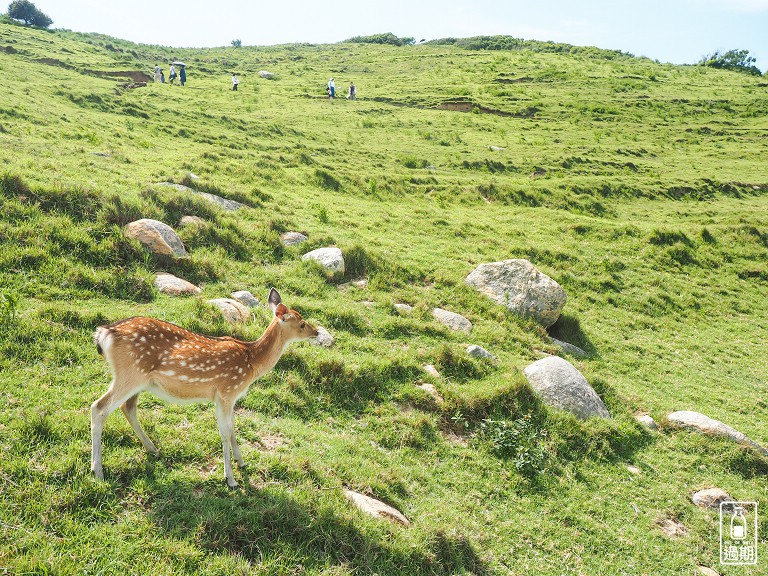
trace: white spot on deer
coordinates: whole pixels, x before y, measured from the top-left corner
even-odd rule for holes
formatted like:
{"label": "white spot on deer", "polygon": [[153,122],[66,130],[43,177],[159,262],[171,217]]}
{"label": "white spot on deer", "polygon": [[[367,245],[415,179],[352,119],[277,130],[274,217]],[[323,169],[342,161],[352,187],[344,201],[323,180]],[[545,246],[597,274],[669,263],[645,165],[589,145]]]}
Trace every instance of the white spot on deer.
{"label": "white spot on deer", "polygon": [[167,376],[175,376],[176,372],[172,370],[167,370],[165,371],[160,371],[160,374]]}

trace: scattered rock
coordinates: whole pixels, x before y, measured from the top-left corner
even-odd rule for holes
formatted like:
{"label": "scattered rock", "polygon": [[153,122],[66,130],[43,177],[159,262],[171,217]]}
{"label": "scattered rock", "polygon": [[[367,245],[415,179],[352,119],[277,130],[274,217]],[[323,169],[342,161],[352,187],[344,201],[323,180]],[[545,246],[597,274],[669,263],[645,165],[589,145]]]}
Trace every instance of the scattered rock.
{"label": "scattered rock", "polygon": [[469,355],[478,358],[485,358],[495,360],[495,356],[483,348],[478,345],[469,345],[466,350]]}
{"label": "scattered rock", "polygon": [[588,356],[588,353],[579,347],[569,343],[553,338],[551,338],[552,343],[560,348],[562,351],[572,355],[580,357],[584,357]]}
{"label": "scattered rock", "polygon": [[610,419],[610,415],[605,405],[583,375],[569,362],[557,356],[550,356],[537,361],[524,368],[524,373],[533,390],[542,400],[545,404],[571,412],[579,418],[584,419],[594,416]]}
{"label": "scattered rock", "polygon": [[258,73],[261,78],[267,79],[271,79],[275,77],[275,74],[268,71],[263,70]]}
{"label": "scattered rock", "polygon": [[260,301],[249,291],[245,290],[241,290],[231,294],[232,298],[236,300],[242,304],[250,308],[254,308],[260,306]]}
{"label": "scattered rock", "polygon": [[258,442],[265,451],[272,452],[278,448],[286,444],[285,438],[280,434],[264,434],[259,436]]}
{"label": "scattered rock", "polygon": [[228,298],[221,298],[209,300],[207,302],[218,307],[226,320],[232,323],[237,323],[246,322],[250,319],[251,315],[248,308],[236,300]]}
{"label": "scattered rock", "polygon": [[701,565],[697,565],[697,567],[700,573],[705,576],[721,576],[720,573],[719,573],[712,569]]}
{"label": "scattered rock", "polygon": [[654,419],[650,415],[642,413],[643,414],[638,414],[634,417],[638,422],[646,428],[650,430],[658,430],[658,426]]}
{"label": "scattered rock", "polygon": [[686,428],[690,428],[705,434],[724,437],[741,444],[750,446],[756,449],[765,456],[768,456],[768,450],[758,444],[741,432],[721,422],[694,411],[677,411],[670,414],[666,419],[672,424],[678,427]]}
{"label": "scattered rock", "polygon": [[162,293],[173,296],[188,295],[192,295],[200,293],[201,289],[193,284],[185,280],[168,273],[158,273],[154,282],[155,287]]}
{"label": "scattered rock", "polygon": [[499,262],[482,264],[467,276],[466,282],[499,304],[503,305],[516,314],[534,319],[545,327],[551,326],[558,318],[567,300],[567,296],[564,290],[558,283],[539,271],[526,259],[512,259]]}
{"label": "scattered rock", "polygon": [[502,151],[505,149],[502,147],[492,145],[489,147],[491,151]]}
{"label": "scattered rock", "polygon": [[185,215],[180,219],[179,224],[182,226],[188,226],[192,225],[197,226],[205,224],[205,220],[199,216],[189,215]]}
{"label": "scattered rock", "polygon": [[443,404],[444,400],[441,394],[439,393],[434,385],[430,383],[423,383],[415,385],[419,388],[423,390],[431,396],[438,404]]}
{"label": "scattered rock", "polygon": [[125,226],[124,232],[127,237],[135,239],[142,243],[150,251],[155,254],[175,256],[181,258],[188,257],[188,254],[181,240],[173,229],[165,223],[151,219],[141,219],[130,223]]}
{"label": "scattered rock", "polygon": [[692,502],[696,505],[703,508],[708,508],[719,509],[722,502],[733,502],[732,497],[725,491],[719,488],[715,487],[697,491],[691,497]]}
{"label": "scattered rock", "polygon": [[631,464],[627,464],[626,467],[629,472],[636,475],[640,475],[642,473],[641,472],[640,468],[636,466]]}
{"label": "scattered rock", "polygon": [[340,290],[346,290],[352,287],[357,287],[355,288],[363,289],[367,288],[368,284],[368,280],[364,278],[359,278],[361,279],[354,280],[346,283],[340,284],[336,287]]}
{"label": "scattered rock", "polygon": [[327,348],[329,348],[333,345],[334,341],[333,337],[325,328],[321,326],[317,326],[318,336],[310,341],[311,344]]}
{"label": "scattered rock", "polygon": [[183,185],[170,182],[160,182],[155,185],[171,187],[180,192],[192,193],[220,206],[226,211],[233,211],[248,207],[246,205],[239,202],[221,197],[214,194],[198,191],[192,188]]}
{"label": "scattered rock", "polygon": [[345,270],[345,264],[341,249],[334,247],[327,247],[325,248],[318,248],[303,255],[301,260],[313,260],[318,262],[325,268],[334,273],[344,274]]}
{"label": "scattered rock", "polygon": [[195,174],[190,172],[189,175],[189,177],[195,180],[199,180],[200,178],[199,176]]}
{"label": "scattered rock", "polygon": [[454,330],[458,331],[471,332],[473,326],[471,322],[462,315],[439,308],[435,308],[433,311],[433,317],[443,324]]}
{"label": "scattered rock", "polygon": [[280,235],[280,240],[283,245],[288,246],[295,246],[302,243],[308,240],[307,236],[301,233],[297,232],[286,232]]}
{"label": "scattered rock", "polygon": [[426,364],[428,365],[424,365],[423,369],[430,375],[436,378],[441,378],[440,374],[437,370],[434,365],[430,364]]}
{"label": "scattered rock", "polygon": [[367,301],[362,301],[362,304],[367,307],[372,307],[376,305],[376,302],[374,301],[365,300]]}
{"label": "scattered rock", "polygon": [[687,536],[688,532],[687,527],[677,520],[670,518],[661,518],[656,521],[656,524],[661,530],[664,535],[671,539]]}
{"label": "scattered rock", "polygon": [[389,520],[407,526],[411,525],[409,520],[400,512],[394,508],[378,500],[371,497],[351,490],[345,489],[344,494],[350,500],[361,510],[375,517]]}
{"label": "scattered rock", "polygon": [[412,306],[404,303],[398,303],[394,304],[395,309],[400,313],[405,314],[409,314],[412,312],[413,308]]}

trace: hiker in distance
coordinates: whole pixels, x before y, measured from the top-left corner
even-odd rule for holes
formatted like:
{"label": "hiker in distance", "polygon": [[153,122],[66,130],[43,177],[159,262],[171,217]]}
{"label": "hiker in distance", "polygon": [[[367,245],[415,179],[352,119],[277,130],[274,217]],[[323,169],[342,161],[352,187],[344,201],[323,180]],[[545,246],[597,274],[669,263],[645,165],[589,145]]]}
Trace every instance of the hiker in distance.
{"label": "hiker in distance", "polygon": [[327,89],[328,95],[330,99],[334,99],[335,97],[335,90],[336,92],[334,78],[332,77],[328,80]]}
{"label": "hiker in distance", "polygon": [[348,92],[347,99],[351,100],[355,100],[356,98],[356,89],[355,85],[351,81]]}
{"label": "hiker in distance", "polygon": [[238,90],[239,80],[235,74],[233,72],[232,77],[232,89],[233,91],[237,91]]}

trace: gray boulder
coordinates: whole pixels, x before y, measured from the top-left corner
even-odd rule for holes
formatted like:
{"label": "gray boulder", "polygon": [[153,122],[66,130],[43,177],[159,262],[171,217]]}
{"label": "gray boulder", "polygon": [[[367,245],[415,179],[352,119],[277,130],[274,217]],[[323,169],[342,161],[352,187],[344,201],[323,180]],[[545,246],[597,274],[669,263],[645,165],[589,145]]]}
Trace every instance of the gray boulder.
{"label": "gray boulder", "polygon": [[758,444],[741,432],[719,421],[694,411],[677,411],[670,414],[667,418],[668,422],[676,427],[692,429],[699,432],[709,435],[724,437],[737,443],[750,446],[756,449],[765,456],[768,456],[768,450]]}
{"label": "gray boulder", "polygon": [[182,226],[199,226],[205,224],[206,221],[202,218],[198,216],[192,215],[185,215],[180,219],[179,224]]}
{"label": "gray boulder", "polygon": [[473,327],[471,322],[462,315],[439,308],[435,308],[433,311],[433,317],[443,324],[456,331],[471,332]]}
{"label": "gray boulder", "polygon": [[722,502],[733,502],[733,498],[723,489],[714,487],[697,491],[691,497],[692,502],[697,506],[704,508],[708,508],[719,509]]}
{"label": "gray boulder", "polygon": [[182,258],[189,256],[180,238],[172,228],[163,222],[151,219],[141,219],[130,223],[125,226],[124,231],[126,236],[137,240],[154,254],[167,255]]}
{"label": "gray boulder", "polygon": [[636,421],[649,430],[658,430],[658,426],[656,422],[653,417],[647,414],[642,413],[635,416]]}
{"label": "gray boulder", "polygon": [[362,511],[372,516],[388,520],[406,526],[410,525],[409,520],[398,510],[378,500],[366,495],[351,490],[345,489],[344,494],[354,505]]}
{"label": "gray boulder", "polygon": [[318,248],[303,255],[301,260],[313,260],[319,263],[325,268],[331,272],[344,275],[345,269],[345,264],[341,249],[334,247],[327,247],[325,248]]}
{"label": "gray boulder", "polygon": [[567,300],[567,296],[564,290],[558,283],[539,271],[526,259],[512,259],[504,261],[482,264],[466,277],[466,282],[499,304],[503,305],[520,316],[532,318],[545,327],[549,327],[556,322]]}
{"label": "gray boulder", "polygon": [[197,195],[207,200],[212,203],[216,204],[228,211],[233,211],[247,207],[246,205],[233,200],[231,200],[209,193],[198,191],[192,188],[183,185],[170,182],[160,182],[155,185],[161,186],[170,187],[178,191]]}
{"label": "gray boulder", "polygon": [[605,418],[611,418],[605,405],[583,375],[569,362],[559,357],[551,356],[537,361],[524,368],[524,373],[534,392],[545,404],[571,412],[579,418],[584,419],[594,416]]}
{"label": "gray boulder", "polygon": [[154,282],[155,287],[162,293],[173,296],[188,295],[192,295],[200,293],[201,289],[193,284],[185,280],[168,273],[158,273]]}
{"label": "gray boulder", "polygon": [[403,303],[398,303],[394,304],[394,306],[397,311],[402,314],[408,314],[412,312],[413,308],[411,305]]}
{"label": "gray boulder", "polygon": [[261,78],[266,79],[271,79],[275,77],[275,74],[268,71],[263,70],[258,73]]}
{"label": "gray boulder", "polygon": [[251,314],[248,308],[236,300],[228,298],[221,298],[209,300],[207,301],[218,308],[225,319],[231,323],[242,323],[246,322],[250,319]]}

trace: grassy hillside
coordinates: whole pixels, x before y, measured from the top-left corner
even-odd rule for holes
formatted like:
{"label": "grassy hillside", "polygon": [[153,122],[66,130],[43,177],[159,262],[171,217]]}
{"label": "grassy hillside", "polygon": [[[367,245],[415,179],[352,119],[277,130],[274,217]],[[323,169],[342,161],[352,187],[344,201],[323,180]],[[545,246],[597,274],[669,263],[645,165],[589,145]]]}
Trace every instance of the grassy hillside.
{"label": "grassy hillside", "polygon": [[[701,410],[768,446],[768,315],[768,94],[764,79],[706,68],[665,65],[609,51],[470,50],[454,45],[300,45],[192,50],[132,44],[104,36],[40,31],[0,23],[0,451],[0,574],[695,574],[702,564],[727,574],[758,574],[768,566],[767,521],[761,521],[760,567],[738,571],[718,566],[718,512],[693,507],[690,494],[717,485],[738,499],[766,501],[767,460],[733,443],[674,430],[663,422],[671,410]],[[105,483],[89,474],[90,404],[106,390],[110,374],[90,339],[95,326],[134,314],[154,316],[206,333],[257,339],[270,319],[263,307],[247,325],[229,326],[204,301],[246,288],[264,301],[271,286],[279,288],[285,302],[335,335],[332,349],[296,344],[240,404],[235,425],[249,469],[235,472],[242,489],[230,492],[224,481],[213,405],[174,406],[143,396],[138,415],[162,455],[149,457],[119,411],[106,421],[104,440]],[[525,257],[568,291],[565,313],[550,332],[507,312],[465,285],[464,279],[479,263]],[[585,421],[540,405],[527,387],[521,370],[545,353],[558,354],[550,335],[586,348],[588,358],[569,357],[604,399],[614,419]],[[122,225],[143,216],[161,220],[177,228],[192,256],[182,262],[152,256],[122,234]],[[362,515],[343,497],[345,486],[397,506],[412,522],[408,529]],[[133,77],[176,59],[187,62],[188,84],[127,88]],[[332,278],[299,257],[310,249],[334,244],[348,259],[345,278]],[[152,282],[157,271],[170,271],[204,288],[199,297],[173,298],[157,293]],[[162,185],[169,180],[248,204],[250,209],[230,213]],[[470,335],[448,331],[431,317],[434,306],[462,313],[476,326]],[[341,95],[354,80],[359,100],[327,100],[323,86],[332,75]],[[290,229],[306,233],[310,240],[296,249],[281,246],[279,234]],[[669,540],[658,527],[667,518],[684,523],[688,535]],[[492,364],[465,355],[467,344],[479,344],[498,357]],[[663,424],[657,434],[635,423],[635,412],[647,412]],[[438,403],[414,384],[433,383],[446,401]],[[338,283],[367,277],[368,288],[338,289]],[[206,219],[200,227],[177,226],[188,213]],[[393,304],[413,304],[413,314],[400,316]],[[232,71],[242,79],[238,92],[230,91]],[[443,377],[428,376],[423,365],[434,364]]]}

